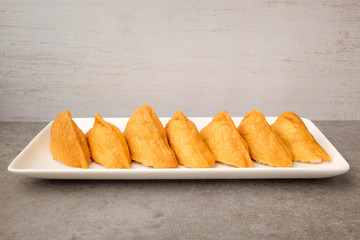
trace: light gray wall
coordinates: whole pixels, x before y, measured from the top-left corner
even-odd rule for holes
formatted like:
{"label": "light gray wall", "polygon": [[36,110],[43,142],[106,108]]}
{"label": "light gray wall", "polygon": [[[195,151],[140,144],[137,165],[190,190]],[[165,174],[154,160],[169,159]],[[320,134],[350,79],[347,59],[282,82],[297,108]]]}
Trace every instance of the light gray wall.
{"label": "light gray wall", "polygon": [[159,116],[171,116],[179,109],[189,116],[212,116],[224,108],[233,116],[243,116],[253,108],[257,108],[268,116],[275,116],[286,110],[293,110],[301,116],[315,120],[326,119],[360,119],[360,10],[359,1],[214,1],[209,0],[193,1],[118,1],[63,1],[28,1],[2,0],[0,6],[0,121],[50,121],[63,109],[71,110],[73,117],[93,117],[96,111],[105,117],[117,117],[128,116],[140,105],[147,103],[153,106]]}

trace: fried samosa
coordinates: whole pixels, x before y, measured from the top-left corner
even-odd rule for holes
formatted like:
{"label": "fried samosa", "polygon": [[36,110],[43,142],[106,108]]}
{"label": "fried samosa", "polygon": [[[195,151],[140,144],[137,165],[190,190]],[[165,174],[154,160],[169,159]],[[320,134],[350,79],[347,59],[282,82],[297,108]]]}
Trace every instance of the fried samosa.
{"label": "fried samosa", "polygon": [[112,124],[107,122],[97,113],[96,113],[94,125],[86,134],[87,139],[89,144],[91,154],[91,158],[96,162],[102,165],[107,168],[131,168],[130,162],[131,164],[130,154],[126,140],[119,128]]}
{"label": "fried samosa", "polygon": [[215,162],[215,157],[210,150],[201,137],[195,124],[186,117],[181,111],[177,111],[169,122],[167,123],[165,128],[169,143],[177,158],[179,163],[180,164],[190,168],[207,168],[212,166]]}
{"label": "fried samosa", "polygon": [[261,163],[276,167],[292,167],[293,165],[292,156],[291,152],[278,135],[273,131],[262,113],[256,109],[254,109],[245,116],[242,121],[238,127],[238,131],[247,143],[249,147],[250,155],[253,159],[260,163]]}
{"label": "fried samosa", "polygon": [[306,126],[299,116],[294,113],[290,111],[286,111],[279,116],[275,122],[271,127],[280,137],[287,146],[288,146],[292,153],[294,161],[310,163],[322,162],[322,160],[326,161],[330,161],[330,157],[326,152],[319,144],[308,130]]}
{"label": "fried samosa", "polygon": [[124,133],[129,147],[132,160],[157,168],[175,168],[179,166],[174,153],[168,143],[165,129],[153,109],[148,105],[144,105],[134,111],[127,124]]}
{"label": "fried samosa", "polygon": [[221,111],[221,112],[217,114],[209,124],[200,131],[200,133],[205,142],[209,147],[215,156],[217,161],[231,165],[244,168],[249,167],[254,167],[253,163],[250,157],[247,143],[245,141],[241,136],[237,130],[235,125],[229,114],[225,111]]}
{"label": "fried samosa", "polygon": [[90,158],[90,153],[87,140],[85,135],[72,119],[72,117],[69,111],[62,111],[55,119],[52,124],[51,128],[50,139],[50,150],[54,158],[69,166],[74,167],[88,169],[88,162]]}

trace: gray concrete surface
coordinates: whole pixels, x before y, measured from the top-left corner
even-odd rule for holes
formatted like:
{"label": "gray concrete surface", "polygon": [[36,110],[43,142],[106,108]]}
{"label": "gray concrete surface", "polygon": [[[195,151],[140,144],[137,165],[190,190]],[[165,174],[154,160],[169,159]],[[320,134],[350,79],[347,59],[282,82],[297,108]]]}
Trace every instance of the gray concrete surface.
{"label": "gray concrete surface", "polygon": [[358,239],[360,232],[360,184],[359,163],[360,121],[319,121],[315,123],[341,153],[351,166],[350,171],[344,175],[327,179],[289,180],[210,180],[176,181],[172,180],[160,181],[85,181],[39,180],[22,177],[7,172],[6,168],[14,158],[45,125],[45,123],[0,123],[0,239],[168,239]]}

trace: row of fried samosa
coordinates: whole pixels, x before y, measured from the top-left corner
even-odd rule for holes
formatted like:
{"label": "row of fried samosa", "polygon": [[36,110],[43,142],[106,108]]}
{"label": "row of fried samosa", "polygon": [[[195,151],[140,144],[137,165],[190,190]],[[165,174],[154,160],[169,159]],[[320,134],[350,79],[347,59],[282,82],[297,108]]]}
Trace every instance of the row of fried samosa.
{"label": "row of fried samosa", "polygon": [[96,113],[94,125],[85,135],[72,119],[69,111],[63,111],[57,116],[52,125],[51,130],[50,150],[54,158],[69,166],[87,168],[90,158],[107,168],[131,168],[131,159],[140,163],[157,168],[176,168],[179,164],[191,168],[209,168],[217,161],[238,167],[254,167],[252,159],[260,163],[276,167],[293,167],[293,161],[311,163],[325,161],[329,161],[330,157],[309,132],[301,119],[294,113],[290,111],[285,112],[279,116],[275,123],[270,126],[262,113],[255,109],[248,113],[237,128],[229,115],[226,111],[222,111],[216,115],[210,123],[199,132],[195,124],[178,110],[164,128],[154,110],[147,104],[135,110],[127,123],[124,134],[114,125],[103,120],[100,115]]}

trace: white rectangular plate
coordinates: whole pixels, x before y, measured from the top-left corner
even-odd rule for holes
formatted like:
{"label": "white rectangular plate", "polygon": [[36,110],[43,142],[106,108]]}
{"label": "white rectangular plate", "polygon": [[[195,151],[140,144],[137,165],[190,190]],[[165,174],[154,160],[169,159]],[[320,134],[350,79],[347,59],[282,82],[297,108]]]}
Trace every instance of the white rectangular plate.
{"label": "white rectangular plate", "polygon": [[[50,130],[52,122],[47,125],[10,164],[8,168],[10,172],[34,178],[55,179],[249,179],[272,178],[322,178],[336,176],[347,172],[350,168],[347,162],[329,141],[311,121],[303,118],[304,123],[315,138],[331,157],[331,161],[315,164],[308,164],[295,162],[293,168],[279,168],[271,167],[256,163],[254,168],[240,168],[232,167],[226,164],[216,163],[213,167],[204,169],[193,169],[180,166],[175,169],[155,169],[132,161],[132,169],[107,169],[92,161],[89,165],[89,169],[72,168],[65,165],[58,161],[54,160],[50,151]],[[93,126],[94,118],[73,118],[76,123],[85,133]],[[129,118],[105,118],[105,120],[117,126],[123,131]],[[201,118],[188,118],[195,123],[199,130],[206,126],[213,119],[208,117]],[[241,122],[242,117],[234,117],[233,120],[236,126]],[[276,120],[276,117],[266,117],[267,121],[271,124]],[[164,126],[171,118],[159,118]]]}

